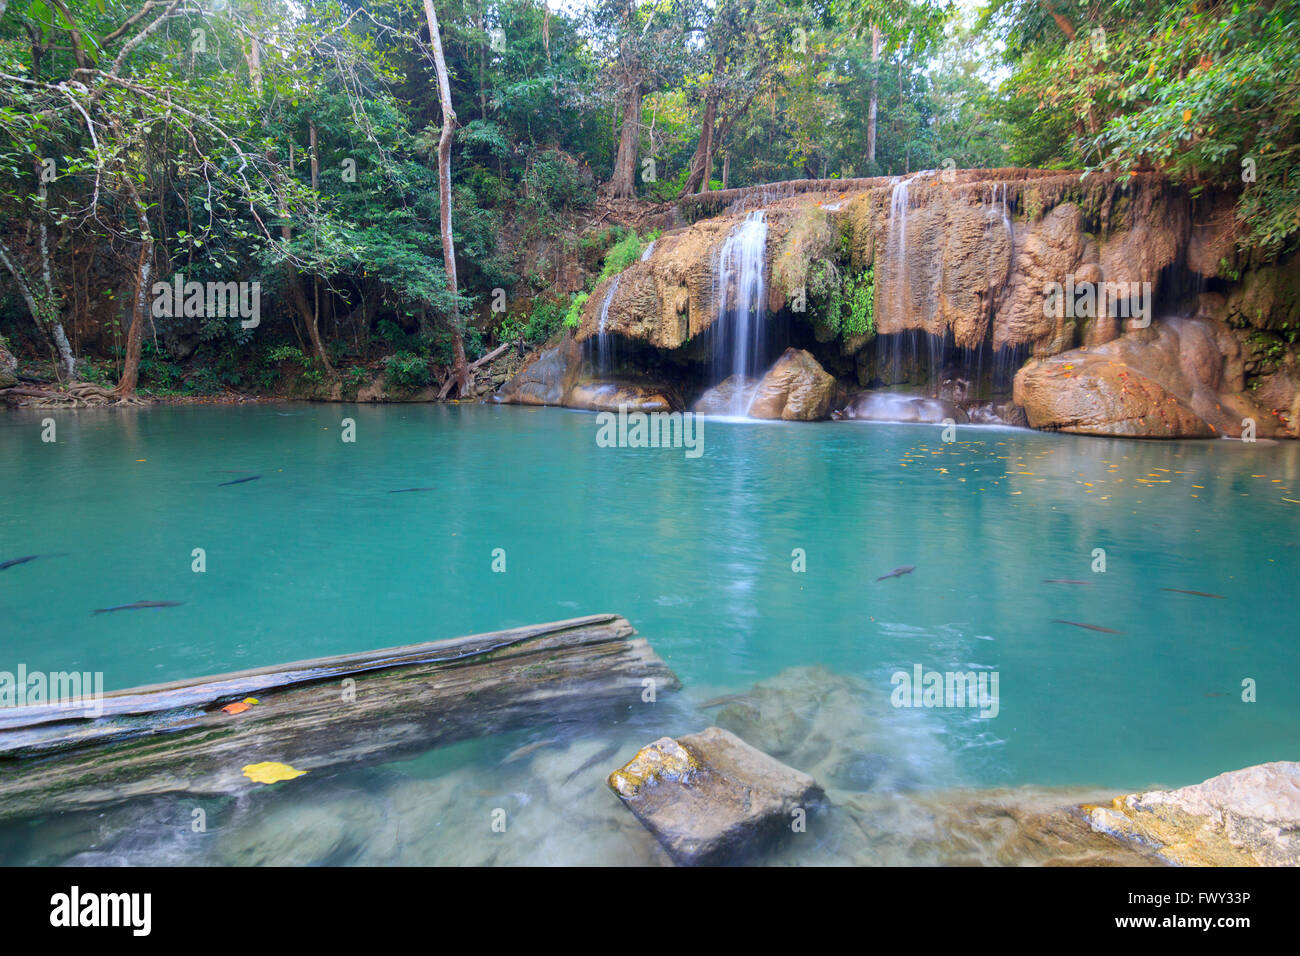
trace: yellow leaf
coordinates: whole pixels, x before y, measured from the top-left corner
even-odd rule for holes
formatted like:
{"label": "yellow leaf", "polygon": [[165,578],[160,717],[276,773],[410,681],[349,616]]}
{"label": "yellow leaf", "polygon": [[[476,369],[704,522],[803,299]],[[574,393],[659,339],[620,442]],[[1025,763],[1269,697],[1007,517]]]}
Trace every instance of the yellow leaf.
{"label": "yellow leaf", "polygon": [[289,765],[278,762],[262,762],[244,766],[241,771],[252,781],[265,784],[272,784],[280,781],[293,779],[304,774],[308,771],[299,771]]}
{"label": "yellow leaf", "polygon": [[1186,108],[1183,113],[1183,122],[1189,122],[1192,117],[1192,110]]}

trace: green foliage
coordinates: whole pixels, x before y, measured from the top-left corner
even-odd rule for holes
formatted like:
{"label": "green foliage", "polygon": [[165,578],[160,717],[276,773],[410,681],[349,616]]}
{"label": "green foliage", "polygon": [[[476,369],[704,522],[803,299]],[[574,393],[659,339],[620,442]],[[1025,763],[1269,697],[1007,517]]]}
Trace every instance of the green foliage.
{"label": "green foliage", "polygon": [[566,328],[575,329],[580,326],[583,307],[590,296],[587,292],[578,292],[573,298],[566,313],[564,320],[564,325]]}
{"label": "green foliage", "polygon": [[875,292],[873,268],[869,267],[854,276],[847,277],[844,284],[841,332],[846,339],[851,337],[874,334],[874,306]]}
{"label": "green foliage", "polygon": [[387,357],[384,361],[384,376],[386,384],[393,389],[408,391],[416,391],[429,385],[431,380],[428,362],[425,357],[403,351]]}
{"label": "green foliage", "polygon": [[604,258],[604,264],[597,281],[602,281],[625,270],[629,266],[639,260],[645,245],[635,232],[629,231],[609,249]]}
{"label": "green foliage", "polygon": [[304,367],[309,363],[302,351],[298,347],[286,344],[272,346],[266,353],[268,361],[273,363],[286,362],[292,362]]}
{"label": "green foliage", "polygon": [[143,344],[139,369],[141,391],[152,395],[165,395],[175,393],[182,374],[181,367],[168,359],[165,349],[161,349],[152,340],[146,340]]}
{"label": "green foliage", "polygon": [[875,334],[874,315],[875,286],[873,267],[867,267],[855,275],[843,272],[830,260],[820,259],[811,264],[807,273],[806,290],[810,318],[822,328],[845,339]]}
{"label": "green foliage", "polygon": [[1080,26],[1070,40],[1034,4],[993,3],[986,21],[1000,27],[1009,40],[1007,55],[1016,68],[1009,85],[1017,157],[1040,163],[1079,165],[1124,172],[1155,167],[1194,190],[1213,185],[1238,193],[1237,215],[1242,223],[1241,245],[1271,256],[1293,244],[1300,226],[1300,47],[1294,40],[1300,0],[1254,3],[1161,0],[1155,3],[1065,4],[1057,12]]}

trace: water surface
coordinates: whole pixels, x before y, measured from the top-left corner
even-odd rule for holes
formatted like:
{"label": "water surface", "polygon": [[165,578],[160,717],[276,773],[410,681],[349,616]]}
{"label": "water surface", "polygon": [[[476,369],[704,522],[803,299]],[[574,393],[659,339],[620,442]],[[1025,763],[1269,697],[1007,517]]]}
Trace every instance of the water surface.
{"label": "water surface", "polygon": [[[1295,444],[1125,441],[964,426],[945,444],[939,426],[706,422],[703,457],[688,459],[681,449],[597,448],[595,416],[562,410],[482,406],[344,406],[299,404],[17,413],[0,416],[0,560],[35,553],[52,555],[0,572],[0,669],[103,671],[109,689],[603,612],[623,613],[683,680],[685,702],[744,689],[793,667],[820,665],[888,695],[896,670],[997,671],[1000,714],[984,721],[971,710],[884,709],[874,732],[905,741],[911,784],[924,790],[960,786],[1176,786],[1263,761],[1298,758],[1300,660],[1292,604],[1300,549],[1300,449]],[[502,753],[537,735],[435,751],[422,761],[334,775],[272,798],[289,809],[345,792],[392,794],[415,778],[433,786],[452,768],[490,795],[512,774],[548,772],[527,760],[501,765]],[[583,776],[593,786],[641,742],[706,726],[709,715],[678,708],[622,728],[625,748]],[[91,611],[141,600],[182,601],[179,607],[94,615]],[[88,852],[89,824],[65,824],[67,850]],[[377,825],[341,814],[358,847]],[[30,836],[9,860],[42,859],[41,839]],[[571,763],[586,760],[588,739],[565,739]],[[158,811],[166,834],[180,827],[175,807]],[[1245,678],[1258,681],[1257,703],[1240,701]],[[44,417],[56,419],[57,443],[41,442]],[[341,441],[343,418],[355,419],[356,442]],[[205,550],[207,572],[192,571],[194,548]],[[1090,623],[1124,633],[1102,633],[1052,621]],[[878,582],[876,577],[905,564],[915,572]],[[494,549],[505,549],[506,573],[493,572]],[[1105,573],[1094,573],[1095,549],[1105,549]],[[434,861],[455,862],[454,839]],[[1212,592],[1222,599],[1176,593],[1165,588]],[[335,847],[333,862],[358,861]]]}

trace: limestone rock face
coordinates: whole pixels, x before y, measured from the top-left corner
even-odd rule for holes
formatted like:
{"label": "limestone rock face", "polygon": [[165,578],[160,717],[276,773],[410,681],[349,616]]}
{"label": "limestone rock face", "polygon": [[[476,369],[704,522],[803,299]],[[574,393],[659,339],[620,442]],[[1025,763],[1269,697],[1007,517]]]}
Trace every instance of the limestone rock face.
{"label": "limestone rock face", "polygon": [[674,740],[666,736],[643,748],[626,766],[610,774],[607,783],[634,814],[656,836],[676,863],[683,865],[719,864],[738,859],[790,825],[795,809],[808,810],[825,798],[814,779],[760,752],[724,729],[712,728]]}
{"label": "limestone rock face", "polygon": [[1254,398],[1290,437],[1300,437],[1300,371],[1292,363],[1274,372],[1259,377],[1259,387],[1253,394]]}
{"label": "limestone rock face", "polygon": [[1015,377],[1015,402],[1024,408],[1030,427],[1100,435],[1179,438],[1240,437],[1244,419],[1254,419],[1259,437],[1277,434],[1278,424],[1244,395],[1234,389],[1231,353],[1226,357],[1212,324],[1200,319],[1164,319],[1095,348],[1070,351],[1026,365]]}
{"label": "limestone rock face", "polygon": [[1156,846],[1161,857],[1180,865],[1248,866],[1300,866],[1300,762],[1273,762],[1222,774],[1200,784],[1169,791],[1154,791],[1117,797],[1110,807],[1083,807],[1092,828],[1136,845]]}
{"label": "limestone rock face", "polygon": [[564,405],[572,408],[595,411],[616,411],[623,405],[630,411],[653,412],[665,412],[680,408],[680,404],[671,397],[669,389],[643,384],[613,381],[584,381],[575,385],[569,393]]}
{"label": "limestone rock face", "polygon": [[498,402],[514,404],[563,406],[577,381],[581,366],[581,349],[573,339],[567,338],[561,345],[538,353],[535,358],[510,380],[503,385],[497,397]]}
{"label": "limestone rock face", "polygon": [[810,353],[804,350],[788,348],[761,380],[750,404],[749,415],[754,418],[810,421],[828,418],[837,387],[835,378],[827,373]]}

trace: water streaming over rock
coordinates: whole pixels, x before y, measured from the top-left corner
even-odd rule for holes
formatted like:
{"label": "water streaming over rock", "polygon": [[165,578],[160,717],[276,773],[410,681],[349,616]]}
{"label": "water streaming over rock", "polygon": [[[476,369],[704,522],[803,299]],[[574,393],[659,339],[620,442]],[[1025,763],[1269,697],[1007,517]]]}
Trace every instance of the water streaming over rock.
{"label": "water streaming over rock", "polygon": [[651,257],[657,240],[652,240],[646,247],[640,257],[640,261],[648,261]]}
{"label": "water streaming over rock", "polygon": [[615,276],[602,302],[596,339],[596,352],[595,371],[600,374],[607,374],[612,371],[613,363],[613,352],[611,336],[607,331],[607,321],[611,303],[617,291],[621,277],[621,274]]}
{"label": "water streaming over rock", "polygon": [[[734,228],[722,245],[715,274],[714,300],[717,304],[718,316],[713,326],[713,369],[715,382],[736,376],[745,381],[756,379],[763,371],[760,365],[764,357],[764,329],[766,317],[766,293],[765,266],[768,229],[765,210],[759,209],[750,212],[744,221]],[[734,391],[732,414],[746,415],[753,389],[738,389]]]}

